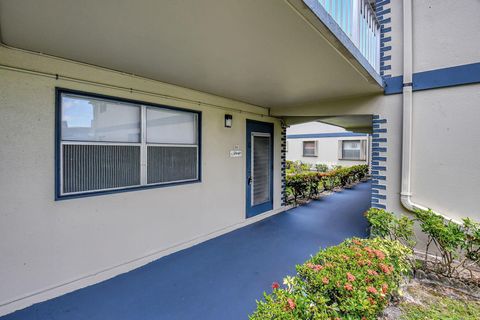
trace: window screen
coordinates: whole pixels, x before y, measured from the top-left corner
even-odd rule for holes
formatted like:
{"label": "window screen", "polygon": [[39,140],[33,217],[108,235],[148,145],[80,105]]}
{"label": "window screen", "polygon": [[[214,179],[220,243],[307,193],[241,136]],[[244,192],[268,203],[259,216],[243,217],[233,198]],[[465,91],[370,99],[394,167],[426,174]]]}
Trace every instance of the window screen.
{"label": "window screen", "polygon": [[344,140],[342,143],[342,159],[355,160],[360,160],[361,158],[361,144],[360,140]]}
{"label": "window screen", "polygon": [[317,154],[316,145],[316,141],[304,141],[303,144],[303,156],[309,157],[316,156]]}
{"label": "window screen", "polygon": [[60,196],[74,194],[159,184],[166,184],[176,182],[194,181],[199,179],[199,164],[198,123],[199,113],[127,102],[62,92],[59,106],[61,118],[60,133]]}

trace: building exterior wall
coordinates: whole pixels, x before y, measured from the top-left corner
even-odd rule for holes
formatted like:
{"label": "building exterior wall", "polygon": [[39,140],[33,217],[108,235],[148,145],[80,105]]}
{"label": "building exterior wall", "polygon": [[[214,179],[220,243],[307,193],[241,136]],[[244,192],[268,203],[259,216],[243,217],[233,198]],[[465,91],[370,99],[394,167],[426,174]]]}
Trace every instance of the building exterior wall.
{"label": "building exterior wall", "polygon": [[[30,70],[22,72],[0,68],[0,255],[2,259],[0,266],[0,314],[94,283],[132,269],[167,254],[216,236],[283,210],[281,182],[281,121],[267,116],[266,109],[203,93],[86,65],[0,47],[0,64]],[[59,87],[202,111],[202,156],[201,161],[202,181],[197,183],[59,201],[54,200],[55,87]],[[245,153],[246,119],[250,119],[274,123],[274,210],[251,219],[245,220],[245,194],[246,172],[245,157],[229,158],[229,151],[238,146]],[[224,128],[225,113],[233,114],[233,128]],[[78,79],[94,80],[105,85],[93,85]],[[36,74],[35,71],[50,73],[52,77]],[[137,90],[119,90],[118,86]],[[57,81],[55,74],[61,75]]]}
{"label": "building exterior wall", "polygon": [[[457,221],[466,216],[480,222],[480,215],[475,200],[480,180],[480,172],[476,159],[480,153],[480,127],[476,124],[480,118],[478,107],[480,100],[480,79],[477,66],[480,62],[479,42],[474,39],[480,29],[480,20],[474,17],[480,16],[480,2],[473,0],[451,1],[433,1],[413,1],[413,57],[414,65],[412,179],[412,200]],[[390,94],[308,104],[281,109],[281,113],[286,116],[333,116],[357,114],[374,114],[374,126],[376,121],[381,132],[374,132],[372,139],[372,151],[380,147],[382,152],[378,167],[372,166],[372,174],[384,178],[374,182],[381,187],[373,192],[372,204],[400,213],[408,213],[400,201],[401,182],[403,111],[402,81],[403,69],[403,8],[402,1],[379,0],[376,5],[382,7],[385,33],[384,47],[389,47],[383,55],[391,57],[384,61],[385,69],[386,91],[391,90],[391,86],[399,87],[395,94]],[[416,90],[416,74],[426,71],[434,72],[423,83],[426,89]],[[449,80],[451,71],[442,69],[456,66],[465,66],[456,83]],[[439,79],[447,85],[438,86]]]}
{"label": "building exterior wall", "polygon": [[[287,160],[296,161],[300,161],[304,163],[308,163],[313,165],[318,164],[349,166],[360,164],[366,164],[368,161],[366,156],[364,160],[357,160],[359,161],[339,159],[339,143],[344,140],[352,140],[367,141],[367,135],[354,135],[342,128],[317,122],[304,123],[306,124],[293,125],[287,129],[287,142],[288,146],[287,155]],[[317,156],[303,156],[303,141],[316,141],[317,147]],[[368,148],[366,143],[365,151],[368,155]],[[307,136],[307,137],[298,138],[298,135]]]}

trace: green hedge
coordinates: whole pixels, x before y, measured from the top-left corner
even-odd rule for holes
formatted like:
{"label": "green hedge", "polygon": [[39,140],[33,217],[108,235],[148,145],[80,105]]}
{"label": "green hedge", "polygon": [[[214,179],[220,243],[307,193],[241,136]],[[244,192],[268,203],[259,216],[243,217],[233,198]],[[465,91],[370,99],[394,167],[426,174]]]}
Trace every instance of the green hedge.
{"label": "green hedge", "polygon": [[321,191],[334,189],[336,187],[344,187],[349,184],[363,179],[368,173],[368,165],[356,165],[349,167],[344,167],[326,172],[309,172],[301,171],[298,173],[288,174],[286,177],[286,184],[287,190],[293,198],[295,203],[302,198],[311,198],[317,196]]}
{"label": "green hedge", "polygon": [[[423,263],[419,264],[415,260],[412,266],[434,271],[444,276],[466,278],[468,274],[473,280],[474,276],[473,270],[477,270],[480,265],[480,223],[475,222],[468,218],[463,219],[463,223],[456,223],[430,210],[415,210],[413,219],[380,209],[373,208],[364,213],[371,225],[371,235],[381,237],[392,239],[396,239],[413,248],[417,241],[413,229],[414,223],[418,223],[419,227],[427,237],[426,244],[426,250]],[[433,252],[429,251],[434,248]]]}
{"label": "green hedge", "polygon": [[264,295],[264,300],[257,302],[257,310],[250,316],[250,320],[285,319],[305,319],[309,320],[336,319],[375,319],[388,303],[390,295],[397,290],[402,277],[410,272],[409,265],[407,258],[412,251],[399,242],[380,238],[373,239],[356,239],[348,240],[339,245],[322,250],[305,263],[297,266],[297,275],[293,277],[287,277],[284,281],[284,287],[280,287],[276,282],[272,286],[272,293]]}

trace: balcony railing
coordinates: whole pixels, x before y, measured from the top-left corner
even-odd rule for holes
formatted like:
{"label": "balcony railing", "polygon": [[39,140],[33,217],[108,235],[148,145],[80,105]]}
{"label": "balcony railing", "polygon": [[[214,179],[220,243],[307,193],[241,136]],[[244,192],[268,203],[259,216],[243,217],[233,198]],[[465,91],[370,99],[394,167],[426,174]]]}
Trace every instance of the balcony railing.
{"label": "balcony railing", "polygon": [[375,12],[368,0],[316,0],[323,6],[326,11],[336,22],[352,41],[373,68],[379,73],[380,71],[380,25],[376,17]]}

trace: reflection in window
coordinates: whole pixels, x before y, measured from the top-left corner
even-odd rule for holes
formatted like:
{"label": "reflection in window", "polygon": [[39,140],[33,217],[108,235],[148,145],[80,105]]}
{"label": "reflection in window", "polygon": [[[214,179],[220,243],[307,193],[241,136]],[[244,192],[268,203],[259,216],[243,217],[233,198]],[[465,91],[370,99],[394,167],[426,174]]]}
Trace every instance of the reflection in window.
{"label": "reflection in window", "polygon": [[87,97],[64,95],[62,97],[62,140],[77,141],[128,142],[140,142],[140,106],[130,104]]}

